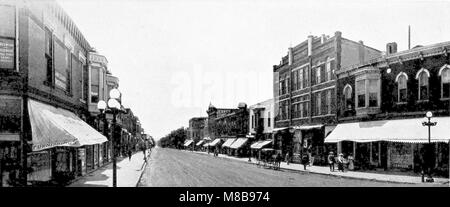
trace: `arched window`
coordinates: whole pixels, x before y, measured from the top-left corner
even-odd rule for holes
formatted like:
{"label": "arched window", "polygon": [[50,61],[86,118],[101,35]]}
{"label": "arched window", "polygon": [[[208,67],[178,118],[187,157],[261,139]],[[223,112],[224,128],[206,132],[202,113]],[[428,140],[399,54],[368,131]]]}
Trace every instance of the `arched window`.
{"label": "arched window", "polygon": [[439,76],[441,76],[441,98],[450,98],[450,66],[446,64],[439,70]]}
{"label": "arched window", "polygon": [[420,70],[419,70],[416,76],[416,80],[417,78],[419,83],[419,89],[418,87],[419,95],[418,93],[419,100],[428,100],[429,98],[429,81],[428,81],[430,74],[428,70],[423,68]]}
{"label": "arched window", "polygon": [[345,103],[345,110],[348,110],[353,108],[352,90],[352,88],[348,83],[344,88],[343,95],[344,93]]}
{"label": "arched window", "polygon": [[397,75],[396,80],[398,87],[398,102],[406,102],[407,100],[407,84],[408,76],[403,72],[402,72]]}

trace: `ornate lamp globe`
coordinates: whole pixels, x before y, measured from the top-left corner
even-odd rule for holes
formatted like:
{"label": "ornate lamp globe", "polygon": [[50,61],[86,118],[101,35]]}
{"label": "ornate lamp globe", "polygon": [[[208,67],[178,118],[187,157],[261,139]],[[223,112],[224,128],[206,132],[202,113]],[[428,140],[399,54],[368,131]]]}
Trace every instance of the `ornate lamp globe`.
{"label": "ornate lamp globe", "polygon": [[426,114],[427,119],[428,118],[431,118],[433,115],[431,111],[428,111]]}
{"label": "ornate lamp globe", "polygon": [[115,99],[119,99],[121,94],[119,90],[115,88],[111,90],[109,94],[110,96],[110,98]]}
{"label": "ornate lamp globe", "polygon": [[100,110],[105,110],[107,106],[106,102],[104,100],[100,100],[97,104],[97,108]]}
{"label": "ornate lamp globe", "polygon": [[120,106],[119,102],[115,99],[114,100],[113,98],[108,101],[108,106],[111,108],[115,109],[119,109],[120,107]]}

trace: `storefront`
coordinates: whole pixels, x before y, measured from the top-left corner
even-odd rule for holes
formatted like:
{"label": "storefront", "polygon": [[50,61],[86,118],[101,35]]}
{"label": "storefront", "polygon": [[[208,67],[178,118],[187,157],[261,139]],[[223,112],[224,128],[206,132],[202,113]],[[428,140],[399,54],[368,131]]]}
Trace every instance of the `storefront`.
{"label": "storefront", "polygon": [[294,147],[293,136],[293,132],[291,132],[292,128],[288,127],[283,127],[285,128],[276,128],[273,130],[274,136],[273,147],[276,151],[276,153],[280,153],[283,157],[285,153],[290,152],[292,153]]}
{"label": "storefront", "polygon": [[246,156],[250,156],[250,150],[248,142],[249,139],[247,138],[238,138],[237,140],[233,142],[230,146],[231,152],[232,150],[231,154],[235,156],[242,157]]}
{"label": "storefront", "polygon": [[231,155],[232,151],[231,153],[231,149],[230,146],[238,139],[234,138],[227,138],[223,145],[222,146],[222,152],[220,153]]}
{"label": "storefront", "polygon": [[268,147],[273,144],[273,140],[263,140],[254,143],[250,145],[251,153],[252,157],[255,158],[259,159],[260,157],[260,151],[264,148]]}
{"label": "storefront", "polygon": [[19,171],[20,167],[18,158],[19,160],[20,131],[21,127],[22,107],[22,100],[20,97],[10,96],[6,96],[2,95],[0,98],[0,187],[4,186],[8,186],[18,178]]}
{"label": "storefront", "polygon": [[29,163],[28,165],[32,166],[33,172],[29,173],[29,178],[36,181],[44,181],[49,179],[50,174],[52,179],[67,179],[84,173],[84,167],[88,172],[90,167],[92,170],[98,162],[98,146],[108,140],[105,137],[86,123],[73,113],[64,109],[55,107],[33,100],[28,100],[28,108],[31,127],[32,143],[32,151],[28,159]]}
{"label": "storefront", "polygon": [[425,146],[431,141],[435,171],[437,173],[448,176],[449,160],[449,154],[448,145],[450,138],[448,131],[450,124],[450,117],[436,117],[432,119],[439,124],[431,128],[431,139],[428,141],[428,129],[422,126],[423,119],[419,118],[409,119],[375,121],[339,124],[325,139],[325,143],[333,143],[337,144],[338,153],[343,153],[345,157],[352,154],[355,159],[355,169],[363,170],[377,168],[383,168],[387,170],[413,170],[417,173],[423,160]]}

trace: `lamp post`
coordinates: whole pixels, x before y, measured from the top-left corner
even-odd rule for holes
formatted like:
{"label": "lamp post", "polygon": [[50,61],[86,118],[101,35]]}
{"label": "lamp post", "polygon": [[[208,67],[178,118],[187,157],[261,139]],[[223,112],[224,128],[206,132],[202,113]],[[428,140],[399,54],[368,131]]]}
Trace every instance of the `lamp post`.
{"label": "lamp post", "polygon": [[427,181],[433,182],[433,179],[431,175],[431,170],[433,167],[431,161],[432,157],[431,156],[432,149],[431,140],[431,126],[434,126],[438,123],[436,122],[431,122],[431,119],[433,115],[431,111],[428,111],[426,114],[426,118],[429,120],[422,123],[423,126],[427,126],[428,128],[428,145],[426,148],[426,158],[428,158],[424,161],[427,163],[427,168],[426,166],[428,176]]}
{"label": "lamp post", "polygon": [[117,122],[117,116],[121,111],[122,113],[121,106],[121,105],[118,100],[120,99],[121,94],[119,90],[117,89],[112,89],[109,94],[110,97],[106,105],[106,102],[102,100],[98,102],[97,106],[100,112],[101,113],[105,112],[105,120],[106,118],[106,113],[108,112],[112,113],[113,117],[112,124],[112,131],[111,136],[112,150],[113,172],[113,187],[117,187],[117,171],[116,154],[115,133]]}

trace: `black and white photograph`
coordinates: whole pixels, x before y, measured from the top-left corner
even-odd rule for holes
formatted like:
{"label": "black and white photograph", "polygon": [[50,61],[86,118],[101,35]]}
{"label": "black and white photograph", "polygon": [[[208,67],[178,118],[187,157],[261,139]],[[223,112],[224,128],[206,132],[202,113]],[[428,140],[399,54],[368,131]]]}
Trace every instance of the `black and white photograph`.
{"label": "black and white photograph", "polygon": [[[280,0],[26,0],[0,0],[0,188],[48,188],[119,187],[156,189],[167,186],[177,191],[174,202],[186,203],[193,202],[214,206],[217,202],[268,201],[274,197],[264,188],[295,189],[286,187],[449,187],[450,150],[450,0],[369,0],[365,1],[349,0]],[[210,187],[224,189],[241,186],[239,192],[195,193]]]}

